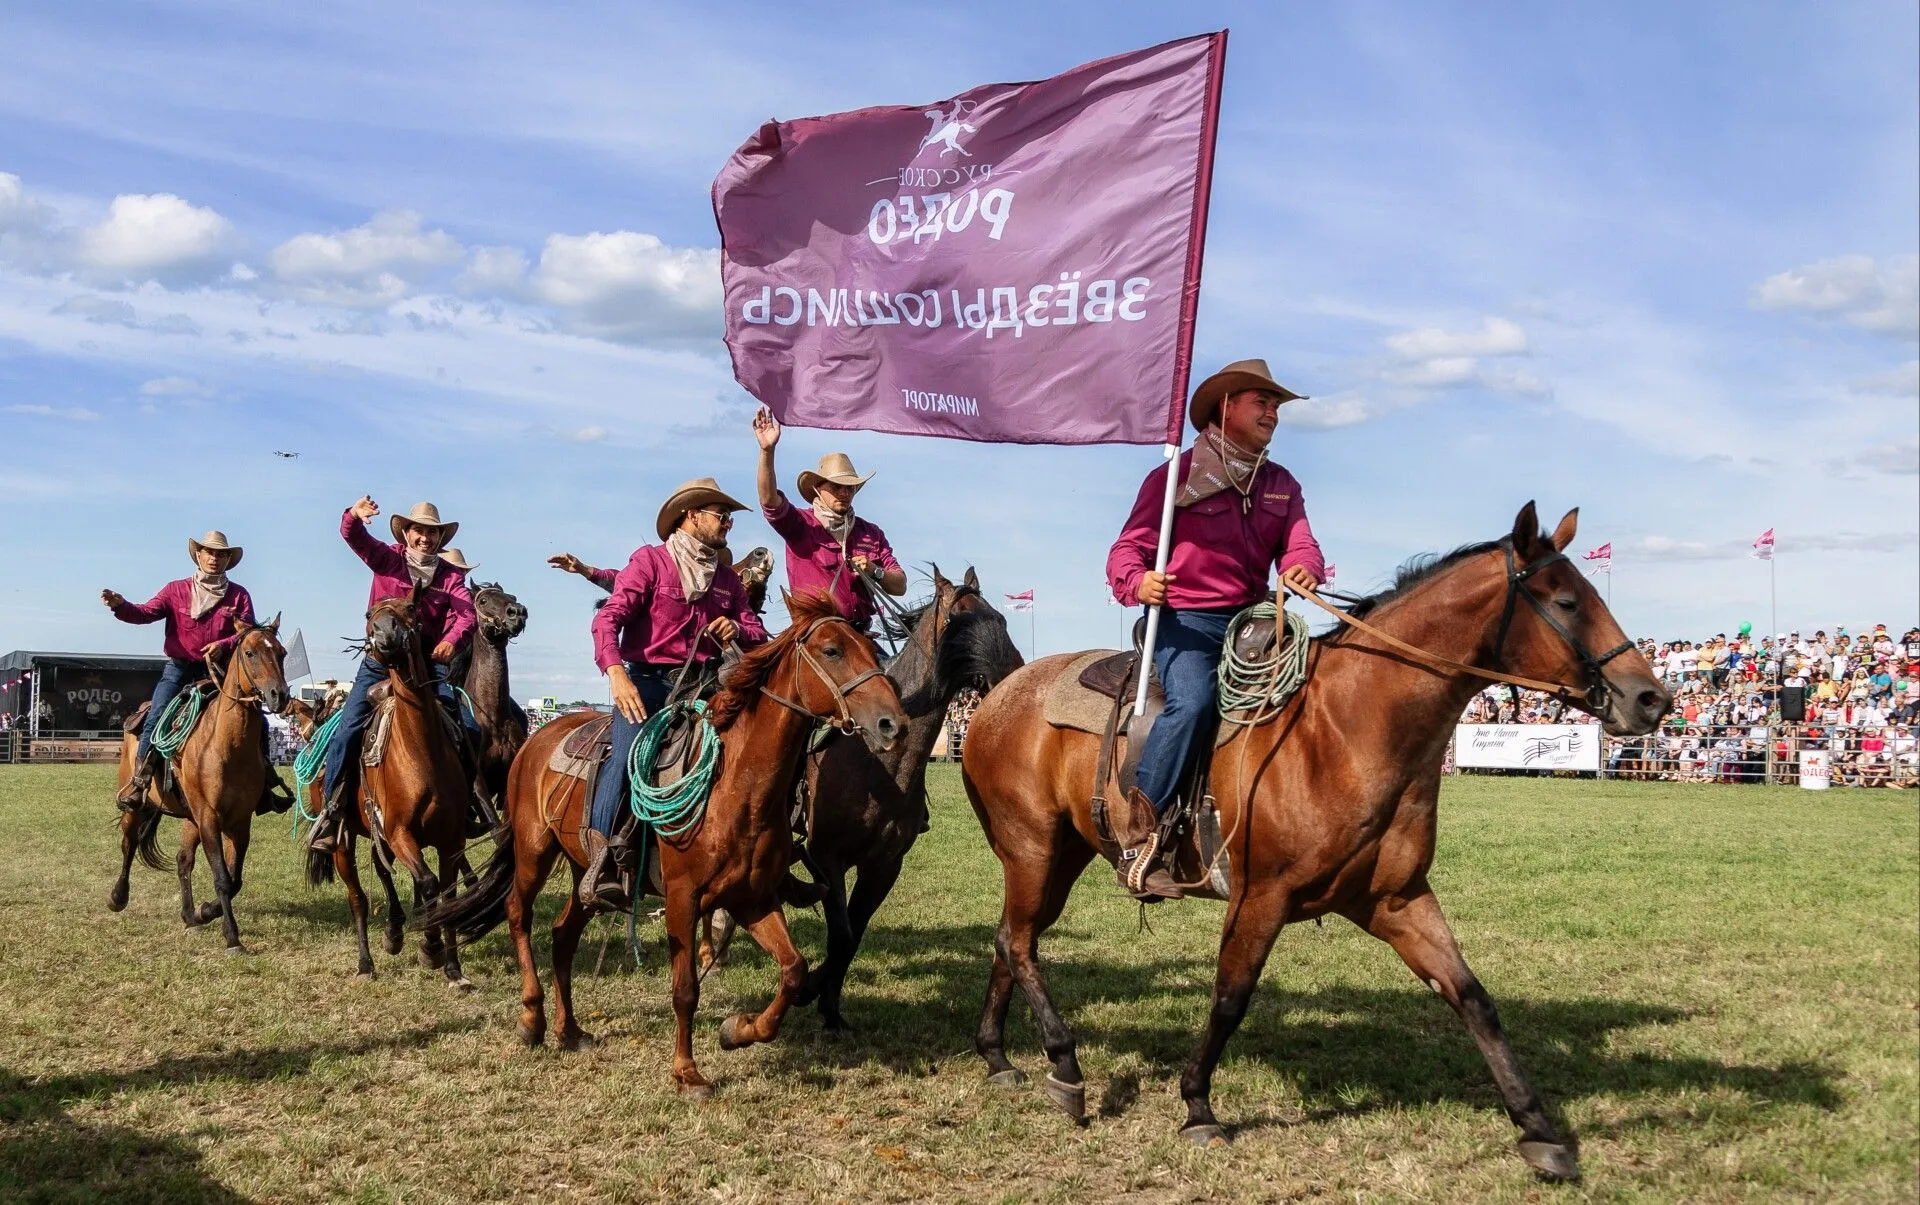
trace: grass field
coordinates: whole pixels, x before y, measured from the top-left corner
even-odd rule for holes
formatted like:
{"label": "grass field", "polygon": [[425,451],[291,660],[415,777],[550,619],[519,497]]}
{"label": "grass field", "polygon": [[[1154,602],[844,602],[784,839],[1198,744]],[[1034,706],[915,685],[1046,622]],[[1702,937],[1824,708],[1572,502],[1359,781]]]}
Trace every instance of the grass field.
{"label": "grass field", "polygon": [[[827,1039],[810,1012],[796,1015],[779,1043],[722,1054],[713,1032],[730,1007],[766,999],[771,965],[745,948],[706,982],[696,1050],[719,1093],[703,1107],[681,1105],[668,1085],[672,1022],[656,939],[646,970],[590,971],[604,929],[589,930],[578,997],[600,1046],[577,1054],[521,1049],[511,1035],[518,981],[503,933],[491,936],[465,959],[478,992],[461,997],[409,957],[378,956],[380,979],[357,982],[344,896],[300,883],[283,816],[260,821],[239,918],[253,957],[224,957],[216,931],[181,928],[173,878],[136,867],[131,907],[115,916],[103,907],[117,858],[108,767],[0,767],[6,1025],[0,1028],[0,1197],[9,1200],[832,1200],[1391,1199],[1468,1200],[1913,1200],[1916,1194],[1920,845],[1914,794],[1459,778],[1445,786],[1435,884],[1469,959],[1497,1001],[1522,1064],[1580,1142],[1586,1181],[1563,1189],[1538,1185],[1510,1150],[1514,1135],[1465,1027],[1381,945],[1342,922],[1288,929],[1216,1081],[1216,1108],[1239,1137],[1232,1150],[1196,1151],[1178,1139],[1177,1079],[1204,1015],[1221,906],[1202,902],[1154,910],[1150,934],[1096,863],[1042,952],[1089,1077],[1090,1127],[1073,1130],[1034,1087],[992,1089],[970,1048],[998,906],[998,874],[949,766],[936,767],[934,817],[847,988],[854,1039]],[[1018,1002],[1008,1050],[1037,1079],[1045,1063]],[[802,947],[817,957],[823,928],[812,913],[795,921]]]}

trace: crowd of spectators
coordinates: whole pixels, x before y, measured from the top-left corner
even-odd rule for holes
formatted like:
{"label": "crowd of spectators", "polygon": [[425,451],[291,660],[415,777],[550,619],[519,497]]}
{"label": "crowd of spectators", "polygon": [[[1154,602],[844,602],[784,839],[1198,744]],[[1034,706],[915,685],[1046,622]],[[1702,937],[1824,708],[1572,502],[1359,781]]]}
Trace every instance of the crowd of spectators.
{"label": "crowd of spectators", "polygon": [[[1624,776],[1715,781],[1794,781],[1801,750],[1827,749],[1834,782],[1840,785],[1914,787],[1920,779],[1920,628],[1909,629],[1896,640],[1885,624],[1860,633],[1818,630],[1806,636],[1795,630],[1757,639],[1747,630],[1699,641],[1640,642],[1640,650],[1674,696],[1674,708],[1658,733],[1634,740],[1610,739],[1606,750],[1608,773]],[[1554,699],[1498,684],[1474,697],[1460,722],[1471,724],[1531,724],[1585,721]],[[1782,711],[1792,712],[1797,699],[1801,715],[1791,720]]]}

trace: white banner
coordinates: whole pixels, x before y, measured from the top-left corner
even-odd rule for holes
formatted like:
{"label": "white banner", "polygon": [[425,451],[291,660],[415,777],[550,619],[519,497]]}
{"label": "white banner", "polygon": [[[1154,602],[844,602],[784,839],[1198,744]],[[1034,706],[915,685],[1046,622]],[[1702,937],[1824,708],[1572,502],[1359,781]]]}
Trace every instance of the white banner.
{"label": "white banner", "polygon": [[1573,770],[1598,772],[1600,764],[1601,733],[1599,724],[1573,724],[1565,725],[1456,725],[1455,764],[1460,767],[1521,769],[1543,771]]}

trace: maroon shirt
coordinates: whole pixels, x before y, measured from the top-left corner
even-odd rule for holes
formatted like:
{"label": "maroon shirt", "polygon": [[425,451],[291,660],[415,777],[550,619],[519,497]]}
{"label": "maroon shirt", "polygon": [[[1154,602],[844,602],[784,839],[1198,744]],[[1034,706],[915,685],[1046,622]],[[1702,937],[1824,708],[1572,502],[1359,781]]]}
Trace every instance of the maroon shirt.
{"label": "maroon shirt", "polygon": [[[459,647],[472,632],[477,619],[463,573],[441,560],[428,587],[422,594],[415,612],[416,625],[427,652],[443,642]],[[403,545],[378,541],[350,509],[343,512],[340,529],[342,537],[374,574],[368,602],[369,609],[384,600],[408,597],[414,588]]]}
{"label": "maroon shirt", "polygon": [[[822,527],[811,509],[795,508],[782,492],[775,507],[763,507],[764,518],[785,542],[789,589],[795,594],[830,591],[839,611],[858,627],[866,625],[877,609],[864,584],[849,564],[842,573],[842,551],[839,542]],[[901,568],[881,528],[856,515],[847,543],[846,556],[865,555],[882,574]]]}
{"label": "maroon shirt", "polygon": [[[1300,564],[1318,581],[1326,580],[1322,552],[1311,531],[1298,481],[1282,467],[1267,461],[1256,475],[1248,510],[1238,492],[1229,489],[1175,512],[1168,570],[1176,578],[1168,587],[1167,605],[1176,610],[1239,608],[1264,599],[1271,589],[1269,567],[1282,571]],[[1115,598],[1125,605],[1138,605],[1137,588],[1144,574],[1154,567],[1168,468],[1164,463],[1148,475],[1120,535],[1110,550],[1106,573]],[[1189,472],[1193,453],[1189,448],[1179,460],[1182,481]]]}
{"label": "maroon shirt", "polygon": [[[696,638],[713,619],[726,616],[739,625],[738,643],[746,648],[765,642],[769,637],[758,615],[749,606],[746,589],[735,571],[723,561],[717,568],[707,594],[689,604],[682,591],[678,569],[664,544],[640,547],[614,579],[610,597],[591,622],[596,664],[603,672],[623,660],[676,669],[685,662]],[[702,639],[693,659],[699,663],[718,656],[720,650],[712,640]]]}
{"label": "maroon shirt", "polygon": [[146,605],[123,602],[112,609],[116,618],[131,624],[145,624],[165,620],[164,653],[171,658],[203,665],[205,658],[201,650],[209,643],[224,653],[237,641],[236,620],[250,627],[255,621],[252,602],[245,588],[230,581],[224,596],[212,610],[197,620],[190,616],[194,578],[184,578],[167,583]]}

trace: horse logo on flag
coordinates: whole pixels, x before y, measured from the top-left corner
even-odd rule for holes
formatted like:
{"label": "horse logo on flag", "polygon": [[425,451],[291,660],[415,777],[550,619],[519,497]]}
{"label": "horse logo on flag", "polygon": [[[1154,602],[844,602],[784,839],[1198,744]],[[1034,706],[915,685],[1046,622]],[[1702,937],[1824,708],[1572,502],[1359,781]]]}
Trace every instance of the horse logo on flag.
{"label": "horse logo on flag", "polygon": [[976,103],[955,99],[950,112],[936,108],[923,111],[923,115],[932,121],[932,129],[921,141],[919,149],[924,150],[936,144],[940,145],[940,158],[956,152],[971,158],[971,153],[962,147],[959,140],[963,134],[970,135],[978,132],[977,126],[962,120],[963,116],[972,110]]}

